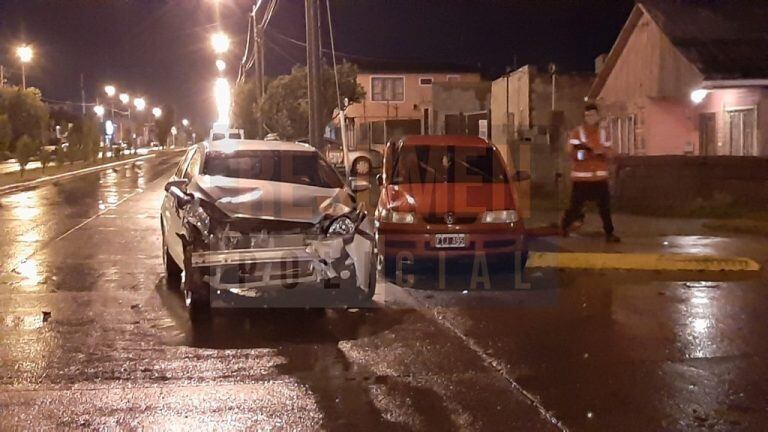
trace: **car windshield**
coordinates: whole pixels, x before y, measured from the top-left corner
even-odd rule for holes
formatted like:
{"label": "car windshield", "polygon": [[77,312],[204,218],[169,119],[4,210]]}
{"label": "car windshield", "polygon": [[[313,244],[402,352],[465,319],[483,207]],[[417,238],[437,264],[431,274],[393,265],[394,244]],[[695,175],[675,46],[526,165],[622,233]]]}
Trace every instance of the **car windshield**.
{"label": "car windshield", "polygon": [[229,152],[211,152],[207,154],[203,170],[203,174],[214,176],[221,176],[235,178],[272,181],[328,188],[343,188],[343,183],[339,176],[328,163],[315,152],[296,151],[260,150]]}
{"label": "car windshield", "polygon": [[397,154],[393,167],[392,184],[425,183],[503,183],[508,182],[503,164],[498,155],[491,147],[419,145],[403,147]]}

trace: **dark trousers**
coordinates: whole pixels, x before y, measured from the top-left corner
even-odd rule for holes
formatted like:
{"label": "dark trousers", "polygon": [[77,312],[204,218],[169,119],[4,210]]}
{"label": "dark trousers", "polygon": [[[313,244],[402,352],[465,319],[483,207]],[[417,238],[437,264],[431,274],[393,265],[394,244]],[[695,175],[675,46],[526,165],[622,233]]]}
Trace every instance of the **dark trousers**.
{"label": "dark trousers", "polygon": [[609,184],[607,180],[605,181],[577,181],[573,182],[569,208],[566,211],[562,219],[562,228],[566,230],[577,220],[583,220],[584,216],[583,209],[585,203],[591,201],[596,202],[603,224],[603,228],[606,234],[612,234],[614,230],[611,216]]}

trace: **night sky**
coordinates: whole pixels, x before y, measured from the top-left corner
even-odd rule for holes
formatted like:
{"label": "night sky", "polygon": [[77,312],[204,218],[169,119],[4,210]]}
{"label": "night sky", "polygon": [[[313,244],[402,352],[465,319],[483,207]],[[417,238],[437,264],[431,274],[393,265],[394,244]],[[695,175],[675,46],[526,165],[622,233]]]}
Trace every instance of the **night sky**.
{"label": "night sky", "polygon": [[[87,101],[92,102],[106,83],[114,83],[119,90],[146,97],[152,105],[168,103],[175,105],[178,116],[208,122],[215,116],[210,87],[216,73],[208,36],[219,24],[235,41],[228,57],[229,75],[234,76],[244,46],[248,13],[255,0],[220,0],[219,20],[212,0],[0,0],[0,63],[11,68],[10,82],[21,81],[13,48],[21,41],[34,45],[35,57],[27,72],[28,84],[40,88],[47,99],[80,101],[80,73],[84,74]],[[610,49],[633,5],[632,0],[573,1],[569,0],[508,1],[410,0],[331,0],[337,51],[371,61],[399,61],[477,65],[487,78],[499,77],[508,66],[532,63],[542,65],[555,61],[561,70],[593,70],[594,57]],[[287,72],[293,64],[305,62],[305,48],[287,38],[302,42],[305,38],[303,0],[280,0],[267,32],[266,70],[269,76]],[[327,32],[322,35],[323,46],[329,46]]]}

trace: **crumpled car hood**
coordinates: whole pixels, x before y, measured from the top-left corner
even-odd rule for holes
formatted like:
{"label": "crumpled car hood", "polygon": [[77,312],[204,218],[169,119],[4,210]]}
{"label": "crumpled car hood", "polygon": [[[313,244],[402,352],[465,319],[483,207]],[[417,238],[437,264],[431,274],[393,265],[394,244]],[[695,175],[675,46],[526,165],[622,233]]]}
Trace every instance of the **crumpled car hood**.
{"label": "crumpled car hood", "polygon": [[216,176],[201,175],[194,177],[187,187],[187,191],[213,204],[230,217],[246,217],[317,223],[327,215],[335,215],[356,208],[350,192],[345,189],[338,189],[259,180],[241,179]]}

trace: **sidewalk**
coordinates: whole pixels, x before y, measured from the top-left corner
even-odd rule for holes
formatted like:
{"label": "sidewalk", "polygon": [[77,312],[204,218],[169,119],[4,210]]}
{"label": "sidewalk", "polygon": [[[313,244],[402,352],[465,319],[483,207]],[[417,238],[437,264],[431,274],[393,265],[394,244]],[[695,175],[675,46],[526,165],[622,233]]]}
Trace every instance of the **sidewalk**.
{"label": "sidewalk", "polygon": [[[548,253],[534,258],[533,265],[550,266],[555,263],[560,267],[602,269],[608,268],[646,270],[708,270],[713,271],[732,270],[739,271],[743,270],[754,271],[768,264],[768,243],[765,236],[754,234],[740,234],[707,228],[712,225],[712,220],[706,219],[665,218],[641,216],[619,213],[613,215],[617,233],[622,239],[622,243],[612,244],[605,242],[599,215],[595,212],[588,212],[583,227],[566,238],[554,235],[532,239],[531,251]],[[553,212],[538,212],[536,219],[525,221],[528,228],[547,225],[559,220],[560,214]]]}

